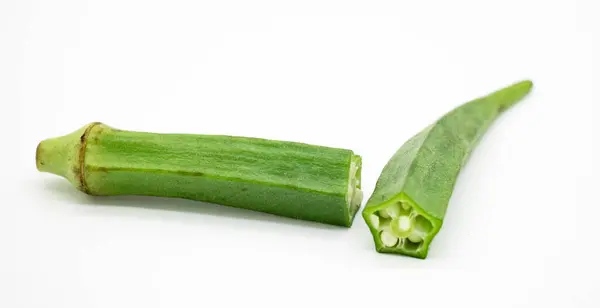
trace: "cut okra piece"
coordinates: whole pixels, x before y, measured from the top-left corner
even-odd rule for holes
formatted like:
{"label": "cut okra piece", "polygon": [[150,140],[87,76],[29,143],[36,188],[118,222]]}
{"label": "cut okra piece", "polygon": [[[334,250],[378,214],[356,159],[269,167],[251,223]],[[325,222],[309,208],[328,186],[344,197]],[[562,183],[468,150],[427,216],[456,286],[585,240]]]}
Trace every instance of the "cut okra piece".
{"label": "cut okra piece", "polygon": [[458,175],[481,137],[499,115],[526,96],[530,91],[533,85],[531,81],[525,80],[464,104],[449,112],[406,142],[389,160],[378,179],[373,193],[367,202],[362,214],[373,236],[376,250],[381,253],[399,254],[423,259],[427,257],[431,242],[441,228],[450,198]]}
{"label": "cut okra piece", "polygon": [[91,123],[68,135],[47,139],[39,143],[36,153],[36,164],[39,171],[52,173],[66,178],[79,190],[90,195],[140,195],[191,199],[263,212],[286,217],[335,225],[350,227],[362,201],[361,180],[362,158],[350,150],[283,141],[216,135],[166,134],[128,131],[113,128],[101,123]]}

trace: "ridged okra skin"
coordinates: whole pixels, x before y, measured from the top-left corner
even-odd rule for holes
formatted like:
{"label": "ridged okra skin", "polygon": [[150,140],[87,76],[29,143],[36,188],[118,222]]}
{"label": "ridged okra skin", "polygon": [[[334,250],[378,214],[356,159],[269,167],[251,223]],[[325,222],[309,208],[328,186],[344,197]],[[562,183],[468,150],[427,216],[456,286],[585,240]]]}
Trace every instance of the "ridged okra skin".
{"label": "ridged okra skin", "polygon": [[37,148],[36,161],[38,170],[52,173],[65,177],[78,189],[90,195],[141,195],[190,199],[269,213],[292,218],[350,227],[362,201],[361,182],[361,157],[348,150],[291,142],[231,136],[182,134],[165,134],[119,130],[101,123],[92,123],[70,134],[41,141]]}
{"label": "ridged okra skin", "polygon": [[427,257],[431,242],[440,229],[458,176],[480,138],[499,115],[518,102],[529,93],[533,85],[531,81],[526,80],[509,86],[483,97],[468,102],[454,109],[414,136],[398,149],[385,166],[365,207],[362,214],[372,234],[377,252],[399,254],[423,259]]}

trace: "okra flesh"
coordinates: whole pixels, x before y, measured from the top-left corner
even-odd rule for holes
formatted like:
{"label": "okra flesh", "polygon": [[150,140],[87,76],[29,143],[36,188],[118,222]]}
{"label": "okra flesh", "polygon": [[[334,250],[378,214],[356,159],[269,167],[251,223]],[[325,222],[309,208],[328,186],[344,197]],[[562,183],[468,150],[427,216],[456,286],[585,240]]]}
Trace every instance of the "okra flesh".
{"label": "okra flesh", "polygon": [[441,229],[446,211],[458,176],[481,137],[498,116],[510,107],[518,102],[529,93],[533,85],[531,81],[522,81],[462,105],[449,112],[413,137],[400,147],[384,167],[377,181],[375,188],[362,213],[363,217],[370,229],[378,252],[405,255],[423,259],[427,257],[431,241]]}
{"label": "okra flesh", "polygon": [[113,128],[101,123],[92,123],[67,136],[44,140],[39,144],[36,157],[38,169],[65,177],[80,190],[91,195],[139,195],[190,199],[258,211],[298,219],[350,227],[362,201],[362,194],[360,182],[362,162],[361,157],[348,150],[291,142],[231,136],[182,134],[163,134],[122,130]]}

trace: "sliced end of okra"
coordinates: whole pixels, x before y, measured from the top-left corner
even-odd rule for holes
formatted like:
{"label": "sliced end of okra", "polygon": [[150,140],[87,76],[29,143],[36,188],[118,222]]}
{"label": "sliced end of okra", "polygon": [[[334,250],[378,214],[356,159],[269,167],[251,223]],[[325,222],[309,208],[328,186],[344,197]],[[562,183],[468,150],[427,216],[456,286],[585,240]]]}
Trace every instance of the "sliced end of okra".
{"label": "sliced end of okra", "polygon": [[402,254],[424,259],[427,256],[430,243],[441,227],[441,220],[432,217],[424,212],[411,200],[405,196],[400,196],[378,206],[368,207],[363,213],[364,218],[373,236],[375,243],[378,252]]}
{"label": "sliced end of okra", "polygon": [[348,190],[347,197],[348,211],[349,215],[348,220],[350,225],[352,224],[353,220],[361,205],[363,200],[363,193],[361,189],[361,174],[362,160],[360,156],[354,155],[351,162],[349,174]]}

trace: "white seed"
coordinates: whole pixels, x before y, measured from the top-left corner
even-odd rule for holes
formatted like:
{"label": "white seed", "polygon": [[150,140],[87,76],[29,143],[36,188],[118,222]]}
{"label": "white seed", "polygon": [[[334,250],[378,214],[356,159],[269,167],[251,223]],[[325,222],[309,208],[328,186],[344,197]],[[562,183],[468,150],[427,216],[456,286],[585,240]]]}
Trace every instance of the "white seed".
{"label": "white seed", "polygon": [[374,228],[377,229],[379,228],[379,216],[375,215],[376,214],[371,214],[369,217],[371,223]]}
{"label": "white seed", "polygon": [[409,235],[408,239],[412,242],[414,243],[418,243],[422,241],[421,235],[413,232],[413,233]]}
{"label": "white seed", "polygon": [[382,210],[385,211],[387,213],[388,217],[395,218],[399,216],[400,214],[400,208],[398,204],[393,204]]}
{"label": "white seed", "polygon": [[405,210],[409,210],[410,208],[409,204],[405,202],[402,202],[401,204],[403,209]]}
{"label": "white seed", "polygon": [[385,210],[387,209],[383,209],[378,211],[380,217],[381,216],[383,218],[390,218],[390,217],[387,211]]}
{"label": "white seed", "polygon": [[358,189],[356,189],[354,193],[352,202],[356,205],[360,205],[362,203],[363,199],[363,194],[362,190]]}
{"label": "white seed", "polygon": [[381,232],[381,238],[382,242],[385,246],[390,247],[395,246],[398,242],[399,238],[393,235],[391,232],[385,230]]}

